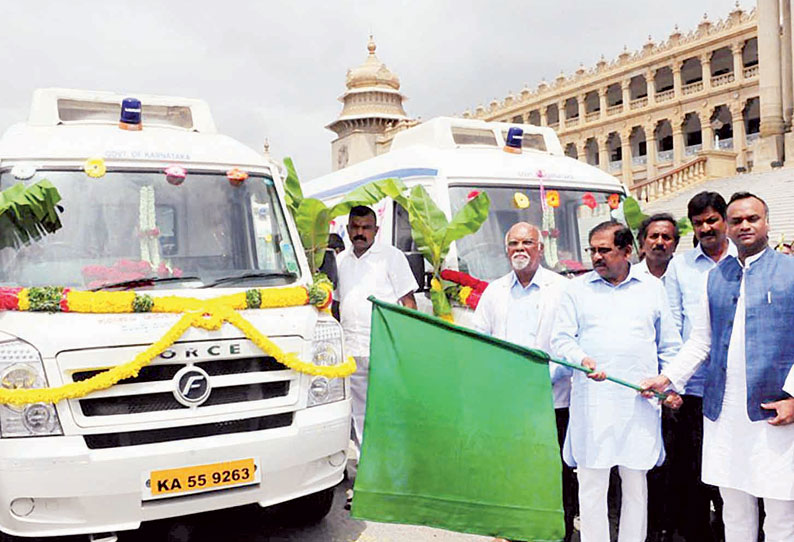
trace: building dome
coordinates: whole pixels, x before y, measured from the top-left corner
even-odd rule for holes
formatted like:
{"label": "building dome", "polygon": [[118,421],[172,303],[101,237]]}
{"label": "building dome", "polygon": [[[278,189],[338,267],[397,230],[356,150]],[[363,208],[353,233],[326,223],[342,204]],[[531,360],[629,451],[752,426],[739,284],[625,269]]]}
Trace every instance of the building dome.
{"label": "building dome", "polygon": [[376,45],[371,35],[367,47],[369,54],[363,64],[355,68],[348,70],[346,85],[348,89],[353,89],[369,87],[391,88],[395,90],[399,90],[400,86],[399,78],[392,72],[375,56]]}

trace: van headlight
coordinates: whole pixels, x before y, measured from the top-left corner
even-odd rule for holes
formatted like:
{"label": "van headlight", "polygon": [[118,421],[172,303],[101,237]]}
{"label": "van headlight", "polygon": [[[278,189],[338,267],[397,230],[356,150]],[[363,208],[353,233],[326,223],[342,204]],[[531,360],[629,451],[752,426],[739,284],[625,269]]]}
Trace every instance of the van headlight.
{"label": "van headlight", "polygon": [[[16,339],[0,343],[0,386],[9,390],[40,388],[48,387],[40,354],[33,346],[23,341]],[[50,403],[37,403],[20,406],[8,405],[0,405],[0,437],[21,437],[62,435],[62,429],[54,405]]]}
{"label": "van headlight", "polygon": [[[342,338],[341,326],[335,321],[322,320],[317,322],[312,343],[312,362],[317,365],[324,366],[333,366],[343,363]],[[329,378],[321,376],[312,376],[309,383],[307,406],[316,406],[345,399],[345,382],[343,378]]]}

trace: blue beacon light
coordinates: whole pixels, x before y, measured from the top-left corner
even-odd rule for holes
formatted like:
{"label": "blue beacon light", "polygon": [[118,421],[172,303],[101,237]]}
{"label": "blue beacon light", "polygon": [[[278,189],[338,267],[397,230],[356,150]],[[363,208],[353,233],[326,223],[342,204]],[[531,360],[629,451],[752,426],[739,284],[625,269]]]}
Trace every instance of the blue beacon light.
{"label": "blue beacon light", "polygon": [[121,112],[119,124],[119,128],[126,130],[137,131],[142,129],[142,108],[140,100],[133,98],[126,98],[122,100],[121,108]]}
{"label": "blue beacon light", "polygon": [[523,129],[518,127],[510,127],[508,131],[505,143],[504,151],[511,153],[520,154],[522,151],[523,133]]}

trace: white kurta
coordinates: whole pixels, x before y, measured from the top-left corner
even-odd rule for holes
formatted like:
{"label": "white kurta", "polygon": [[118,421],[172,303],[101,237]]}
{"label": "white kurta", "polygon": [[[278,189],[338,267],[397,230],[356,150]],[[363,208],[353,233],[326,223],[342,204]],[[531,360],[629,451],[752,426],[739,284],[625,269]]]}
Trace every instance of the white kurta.
{"label": "white kurta", "polygon": [[[747,396],[745,338],[745,283],[742,279],[727,356],[726,386],[721,413],[715,422],[704,417],[702,480],[707,484],[741,490],[754,496],[782,500],[794,500],[794,424],[783,426],[772,426],[765,420],[755,422],[750,420],[747,411]],[[664,372],[676,389],[682,389],[686,381],[709,353],[711,341],[708,299],[704,299],[700,317],[695,320],[690,338],[675,359]],[[759,255],[747,259],[747,266],[758,259]]]}

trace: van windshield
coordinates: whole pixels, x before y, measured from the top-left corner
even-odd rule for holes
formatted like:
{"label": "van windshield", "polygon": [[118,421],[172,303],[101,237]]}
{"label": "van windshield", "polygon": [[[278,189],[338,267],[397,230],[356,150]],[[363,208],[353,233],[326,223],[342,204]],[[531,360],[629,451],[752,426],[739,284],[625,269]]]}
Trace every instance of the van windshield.
{"label": "van windshield", "polygon": [[[61,195],[61,229],[25,247],[0,249],[0,285],[26,287],[52,285],[84,289],[104,287],[142,279],[135,287],[175,288],[219,284],[227,286],[277,285],[292,282],[300,275],[295,252],[272,179],[253,174],[239,186],[232,186],[224,173],[190,172],[181,185],[171,184],[161,171],[110,171],[97,180],[80,171],[47,170],[38,172],[25,185],[44,179],[53,183]],[[19,182],[7,170],[0,174],[0,190]]]}
{"label": "van windshield", "polygon": [[550,184],[545,190],[547,205],[542,207],[540,189],[535,187],[481,185],[450,185],[450,202],[453,215],[461,208],[474,191],[487,192],[491,202],[489,217],[477,232],[457,241],[456,245],[459,269],[482,280],[491,281],[508,273],[510,269],[505,250],[505,233],[516,222],[527,222],[539,227],[544,247],[542,265],[552,270],[564,273],[580,273],[591,269],[590,259],[585,252],[588,233],[595,225],[611,218],[612,208],[624,197],[616,192],[580,190],[556,187]]}

